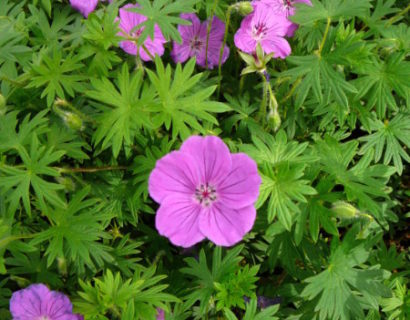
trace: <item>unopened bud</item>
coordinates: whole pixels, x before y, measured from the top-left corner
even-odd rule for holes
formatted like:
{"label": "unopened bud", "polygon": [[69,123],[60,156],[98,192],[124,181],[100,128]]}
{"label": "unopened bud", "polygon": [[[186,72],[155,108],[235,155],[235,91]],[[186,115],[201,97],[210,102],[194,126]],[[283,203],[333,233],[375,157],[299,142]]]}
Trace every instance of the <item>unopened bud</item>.
{"label": "unopened bud", "polygon": [[66,276],[67,274],[67,262],[65,258],[63,257],[58,257],[57,260],[57,264],[58,270],[61,275]]}
{"label": "unopened bud", "polygon": [[65,112],[63,116],[63,121],[65,122],[68,127],[76,131],[79,130],[79,131],[83,130],[83,122],[81,118],[76,114],[71,112]]}
{"label": "unopened bud", "polygon": [[280,127],[281,123],[281,119],[279,114],[277,110],[276,109],[274,110],[271,109],[269,112],[268,117],[268,123],[271,128],[276,132]]}
{"label": "unopened bud", "polygon": [[68,177],[64,177],[60,176],[55,178],[58,183],[63,186],[66,192],[70,192],[75,191],[76,186],[75,185],[74,181],[70,178]]}
{"label": "unopened bud", "polygon": [[246,1],[242,1],[237,3],[236,2],[235,6],[238,12],[242,15],[247,15],[253,12],[253,7],[251,3],[251,2]]}
{"label": "unopened bud", "polygon": [[360,213],[360,211],[350,204],[346,202],[342,201],[337,201],[339,202],[334,203],[331,209],[337,216],[338,217],[342,219],[351,219],[357,217]]}
{"label": "unopened bud", "polygon": [[5,97],[1,94],[0,95],[0,115],[4,115],[6,111],[6,101]]}

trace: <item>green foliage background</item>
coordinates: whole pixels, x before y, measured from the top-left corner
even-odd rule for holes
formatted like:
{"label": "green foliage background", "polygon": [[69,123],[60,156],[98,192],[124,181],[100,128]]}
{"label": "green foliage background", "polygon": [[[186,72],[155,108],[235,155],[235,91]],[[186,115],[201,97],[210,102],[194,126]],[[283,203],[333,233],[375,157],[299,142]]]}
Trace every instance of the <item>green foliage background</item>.
{"label": "green foliage background", "polygon": [[[149,36],[157,22],[168,40],[181,40],[176,29],[181,12],[198,12],[202,19],[216,15],[225,21],[231,12],[227,40],[232,52],[219,77],[218,70],[201,70],[192,60],[183,65],[172,63],[168,49],[164,56],[144,65],[118,48],[117,21],[118,8],[127,1],[116,1],[110,6],[103,3],[86,21],[64,0],[0,0],[0,319],[9,319],[8,302],[12,292],[33,283],[42,282],[70,296],[76,312],[83,313],[86,319],[155,320],[157,307],[167,310],[167,319],[238,319],[253,320],[276,319],[410,319],[410,300],[407,288],[409,271],[406,228],[409,197],[410,98],[410,34],[407,2],[391,0],[312,0],[313,6],[299,6],[292,20],[301,26],[291,40],[292,55],[284,60],[271,59],[265,67],[271,78],[261,77],[252,65],[252,59],[235,51],[232,38],[242,18],[234,1],[158,0],[140,0],[139,12],[150,17],[142,37]],[[223,138],[233,152],[246,152],[257,162],[263,180],[255,226],[239,246],[221,249],[206,241],[188,251],[177,248],[158,235],[154,227],[156,205],[147,194],[147,179],[157,160],[192,134],[216,134]],[[257,296],[276,298],[281,303],[261,310]],[[276,96],[281,125],[270,111],[273,99],[269,91]]]}

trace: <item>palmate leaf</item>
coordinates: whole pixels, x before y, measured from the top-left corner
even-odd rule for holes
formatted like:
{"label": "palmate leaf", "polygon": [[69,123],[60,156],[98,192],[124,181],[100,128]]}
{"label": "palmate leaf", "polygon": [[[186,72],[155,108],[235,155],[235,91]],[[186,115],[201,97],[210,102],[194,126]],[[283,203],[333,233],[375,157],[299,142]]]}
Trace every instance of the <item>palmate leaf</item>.
{"label": "palmate leaf", "polygon": [[297,9],[295,15],[290,18],[293,21],[300,25],[312,24],[317,21],[326,20],[329,18],[334,22],[340,18],[349,18],[366,16],[369,8],[371,8],[370,0],[363,0],[359,1],[353,0],[325,0],[321,1],[317,0],[311,0],[312,4],[311,6],[303,4],[296,4]]}
{"label": "palmate leaf", "polygon": [[33,133],[29,154],[24,147],[19,147],[18,152],[23,162],[22,167],[5,165],[0,165],[0,186],[3,194],[5,194],[8,202],[10,202],[10,210],[16,211],[21,199],[27,213],[31,216],[30,192],[30,188],[32,188],[41,209],[46,210],[46,201],[54,205],[65,205],[56,191],[63,189],[63,186],[58,184],[47,181],[42,177],[47,176],[56,177],[60,175],[58,171],[49,165],[59,160],[64,155],[64,151],[55,151],[39,145],[37,135]]}
{"label": "palmate leaf", "polygon": [[397,169],[382,164],[370,165],[374,156],[373,152],[369,152],[362,157],[353,167],[351,163],[358,150],[358,141],[351,141],[344,143],[339,143],[333,138],[328,136],[323,140],[317,141],[317,147],[321,158],[322,170],[330,176],[334,181],[334,186],[338,185],[342,185],[347,196],[348,201],[357,201],[362,208],[368,211],[379,219],[383,220],[382,213],[382,209],[376,199],[389,198],[385,190],[388,179]]}
{"label": "palmate leaf", "polygon": [[157,25],[160,27],[162,33],[167,40],[175,40],[180,43],[182,40],[181,36],[177,29],[177,25],[190,25],[189,21],[179,18],[180,13],[187,13],[194,12],[194,5],[200,0],[159,0],[155,1],[143,0],[137,0],[139,7],[128,10],[130,11],[137,12],[147,17],[148,19],[140,25],[144,27],[144,30],[137,41],[141,45],[148,36],[153,37],[154,31],[154,26]]}
{"label": "palmate leaf", "polygon": [[[81,299],[74,302],[79,311],[89,319],[95,320],[106,319],[111,319],[110,315],[114,315],[119,318],[133,320],[141,320],[156,319],[157,308],[168,310],[165,302],[177,302],[180,300],[169,294],[163,291],[169,286],[165,284],[157,284],[167,277],[163,275],[155,275],[156,269],[154,265],[152,267],[144,269],[140,268],[134,273],[133,277],[124,281],[120,273],[113,274],[111,270],[107,268],[104,277],[94,278],[94,283],[79,281],[83,291],[78,293]],[[127,317],[120,317],[125,313]]]}
{"label": "palmate leaf", "polygon": [[331,95],[335,102],[347,109],[349,105],[349,102],[347,97],[348,93],[353,93],[357,92],[356,88],[351,84],[345,80],[344,75],[334,70],[331,63],[332,58],[330,54],[328,56],[324,55],[320,56],[316,55],[302,56],[291,56],[286,59],[291,63],[297,65],[297,66],[282,73],[281,76],[290,76],[295,82],[298,77],[302,77],[302,81],[296,90],[296,96],[295,103],[297,107],[301,107],[311,90],[315,98],[320,104],[323,100],[323,93],[330,90]]}
{"label": "palmate leaf", "polygon": [[115,84],[106,78],[90,80],[94,90],[87,91],[85,95],[103,104],[96,104],[96,108],[101,111],[97,119],[99,123],[93,138],[96,145],[102,142],[101,149],[103,150],[111,146],[114,157],[117,157],[124,144],[131,145],[139,129],[143,127],[151,127],[150,113],[155,95],[155,89],[147,85],[143,86],[143,75],[140,70],[130,75],[127,63],[124,63],[121,71],[118,76],[118,80]]}
{"label": "palmate leaf", "polygon": [[83,91],[83,87],[82,80],[86,79],[85,75],[78,74],[74,73],[85,65],[79,62],[79,58],[72,55],[69,55],[63,58],[61,50],[54,50],[52,57],[45,55],[40,55],[39,60],[31,65],[31,69],[29,74],[30,78],[30,82],[27,86],[27,88],[38,88],[45,87],[40,98],[47,97],[47,104],[49,108],[52,105],[56,96],[64,99],[66,92],[69,96],[74,97],[75,92]]}
{"label": "palmate leaf", "polygon": [[405,54],[391,54],[386,62],[374,58],[371,64],[367,64],[358,70],[359,78],[353,82],[358,89],[357,99],[361,99],[366,98],[368,108],[375,107],[379,118],[384,119],[387,108],[396,112],[398,108],[395,97],[396,95],[404,99],[408,104],[410,101],[410,84],[408,80],[410,77],[410,62],[404,60]]}
{"label": "palmate leaf", "polygon": [[47,265],[50,266],[58,257],[66,257],[69,263],[73,265],[79,273],[83,273],[86,265],[91,269],[95,269],[95,265],[102,266],[104,261],[111,261],[113,257],[109,254],[110,248],[98,241],[111,237],[104,230],[104,226],[112,217],[101,213],[102,206],[96,198],[86,198],[91,188],[86,188],[77,192],[73,197],[69,203],[65,203],[51,210],[46,211],[47,216],[54,224],[37,234],[31,243],[37,245],[44,242],[47,243],[47,249],[45,253],[47,257]]}
{"label": "palmate leaf", "polygon": [[[364,242],[355,241],[355,236],[358,231],[358,227],[354,227],[345,237],[342,244],[334,243],[328,265],[325,270],[320,273],[305,280],[307,285],[302,292],[301,295],[309,300],[316,299],[316,305],[315,310],[318,314],[318,319],[332,319],[337,320],[360,319],[364,319],[363,308],[368,306],[377,310],[379,306],[379,297],[386,297],[390,296],[390,290],[383,285],[383,280],[389,277],[390,273],[377,267],[368,267],[363,265],[367,260],[369,256],[369,249]],[[333,238],[335,242],[338,242],[337,238]]]}
{"label": "palmate leaf", "polygon": [[201,315],[205,314],[209,303],[210,297],[215,293],[216,289],[214,285],[215,282],[222,283],[235,273],[239,268],[239,262],[243,259],[239,255],[243,248],[243,244],[227,251],[226,255],[222,259],[222,251],[221,247],[215,247],[213,252],[211,269],[209,268],[206,256],[204,250],[201,250],[198,260],[191,258],[184,259],[188,266],[179,270],[183,273],[188,275],[194,282],[197,286],[194,291],[188,295],[188,299],[192,304],[200,300],[200,311]]}
{"label": "palmate leaf", "polygon": [[175,71],[173,72],[170,65],[165,68],[160,58],[156,57],[155,61],[156,67],[156,73],[148,69],[147,72],[152,83],[155,87],[158,93],[157,102],[151,110],[157,113],[152,120],[158,125],[164,125],[168,131],[172,125],[172,138],[176,138],[178,135],[184,140],[191,135],[192,129],[206,134],[205,130],[199,121],[206,121],[216,125],[219,121],[210,113],[216,113],[225,112],[231,109],[225,104],[220,102],[208,100],[215,90],[217,86],[210,86],[203,89],[198,89],[193,93],[194,86],[198,84],[202,77],[201,73],[193,75],[195,64],[195,59],[192,59],[182,68],[181,64],[177,64]]}
{"label": "palmate leaf", "polygon": [[31,51],[31,49],[23,44],[22,43],[23,38],[24,40],[24,35],[14,30],[14,27],[9,25],[5,26],[0,25],[0,66],[7,61],[11,61],[16,62],[21,54],[26,53]]}
{"label": "palmate leaf", "polygon": [[45,110],[38,113],[30,119],[30,115],[27,115],[20,124],[17,118],[18,112],[10,112],[0,117],[0,152],[9,152],[13,149],[15,151],[30,144],[34,132],[38,135],[48,130],[46,125],[49,121],[45,117],[47,110]]}
{"label": "palmate leaf", "polygon": [[365,142],[359,152],[361,155],[368,153],[370,149],[374,149],[374,161],[378,163],[384,152],[383,163],[387,165],[393,161],[393,163],[399,174],[401,175],[403,171],[403,166],[402,159],[407,162],[410,162],[410,158],[406,150],[399,144],[402,143],[405,147],[410,148],[410,115],[407,113],[399,113],[390,121],[386,120],[384,123],[378,120],[371,121],[370,128],[374,133],[370,134],[370,135],[359,138],[359,140]]}
{"label": "palmate leaf", "polygon": [[[250,302],[246,304],[246,311],[243,317],[239,319],[246,320],[276,320],[280,318],[274,316],[278,310],[280,305],[270,306],[266,308],[265,308],[259,312],[258,313],[257,306],[257,299],[255,298],[256,299],[251,299]],[[225,316],[227,320],[238,320],[237,316],[228,308],[225,308],[224,311]]]}
{"label": "palmate leaf", "polygon": [[275,137],[268,135],[263,135],[263,140],[255,136],[251,136],[255,146],[249,145],[242,146],[241,150],[250,155],[260,166],[260,172],[262,179],[262,184],[260,190],[260,195],[255,207],[259,208],[266,202],[268,202],[268,221],[272,222],[277,215],[279,220],[289,231],[294,221],[295,214],[300,212],[297,202],[307,202],[306,196],[316,194],[315,189],[309,185],[310,181],[303,178],[305,168],[309,162],[312,162],[318,159],[309,151],[307,151],[308,143],[288,142],[286,134],[283,130],[280,130]]}

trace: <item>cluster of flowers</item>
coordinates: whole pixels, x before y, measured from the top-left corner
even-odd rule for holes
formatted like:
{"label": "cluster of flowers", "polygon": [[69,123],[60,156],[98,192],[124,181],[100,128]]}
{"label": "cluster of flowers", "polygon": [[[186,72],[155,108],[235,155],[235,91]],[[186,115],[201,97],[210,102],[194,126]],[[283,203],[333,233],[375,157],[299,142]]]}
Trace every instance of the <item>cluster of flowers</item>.
{"label": "cluster of flowers", "polygon": [[[310,4],[310,0],[256,0],[251,2],[252,12],[243,19],[239,30],[235,34],[234,41],[237,48],[246,53],[254,53],[259,42],[265,53],[270,54],[277,58],[284,58],[292,52],[290,46],[285,37],[293,36],[297,26],[287,18],[295,13],[294,3],[301,3]],[[184,62],[190,58],[195,56],[198,65],[211,69],[219,64],[221,48],[224,46],[220,63],[223,64],[229,56],[229,47],[224,43],[225,23],[215,16],[211,21],[201,22],[196,14],[181,14],[181,18],[190,21],[191,25],[179,25],[178,29],[182,39],[182,43],[174,42],[171,56],[175,62]],[[155,25],[153,38],[148,37],[141,46],[137,46],[136,41],[143,31],[143,27],[135,28],[146,21],[146,17],[138,13],[129,10],[139,6],[128,4],[119,9],[119,26],[121,30],[119,35],[127,39],[120,42],[120,47],[129,54],[137,55],[144,61],[150,61],[156,55],[162,56],[164,52],[164,45],[166,41],[159,27]],[[71,5],[86,17],[96,8],[99,0],[70,0]]]}

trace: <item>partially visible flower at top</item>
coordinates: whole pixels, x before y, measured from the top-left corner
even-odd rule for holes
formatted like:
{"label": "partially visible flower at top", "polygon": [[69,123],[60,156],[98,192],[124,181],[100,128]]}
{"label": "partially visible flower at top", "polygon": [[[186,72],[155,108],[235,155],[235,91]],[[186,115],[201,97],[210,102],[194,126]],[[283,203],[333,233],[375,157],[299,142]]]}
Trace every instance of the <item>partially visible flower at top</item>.
{"label": "partially visible flower at top", "polygon": [[[213,18],[208,40],[208,48],[207,45],[207,32],[209,21],[201,22],[195,14],[181,14],[181,18],[191,21],[191,25],[179,25],[177,30],[181,33],[182,40],[181,44],[174,42],[171,54],[172,57],[175,62],[184,62],[192,57],[196,57],[196,61],[198,65],[212,69],[218,65],[220,52],[223,42],[225,28],[225,24],[219,18],[215,17]],[[225,45],[221,62],[223,64],[227,59],[229,55],[229,48]]]}
{"label": "partially visible flower at top", "polygon": [[163,309],[159,308],[157,308],[157,313],[156,320],[165,320],[165,313]]}
{"label": "partially visible flower at top", "polygon": [[234,36],[235,46],[244,52],[249,53],[254,53],[259,42],[264,52],[267,54],[273,53],[275,58],[284,58],[291,53],[291,48],[284,36],[287,34],[290,23],[285,15],[276,14],[272,14],[272,9],[266,4],[262,2],[258,2],[254,4],[254,12],[244,18],[239,29]]}
{"label": "partially visible flower at top", "polygon": [[[70,2],[71,6],[82,14],[86,17],[88,17],[89,14],[95,10],[98,4],[99,0],[70,0]],[[113,0],[109,0],[110,4],[112,1]],[[104,1],[106,0],[102,0],[100,1]]]}
{"label": "partially visible flower at top", "polygon": [[127,9],[139,7],[137,5],[128,4],[119,9],[119,18],[120,22],[119,26],[121,31],[117,34],[128,39],[120,42],[120,47],[129,54],[133,55],[137,55],[144,61],[152,61],[156,54],[162,56],[164,52],[164,45],[166,41],[158,25],[155,25],[154,30],[154,35],[153,40],[149,35],[140,46],[137,46],[137,41],[144,29],[144,26],[136,30],[134,29],[148,18],[138,13],[128,11]]}
{"label": "partially visible flower at top", "polygon": [[[282,14],[287,18],[294,15],[296,10],[295,6],[293,6],[297,3],[303,3],[307,5],[312,5],[310,0],[257,0],[252,2],[258,4],[258,2],[268,4],[266,5],[270,6],[275,14]],[[290,24],[286,35],[291,38],[298,27],[298,25],[289,20]]]}
{"label": "partially visible flower at top", "polygon": [[179,151],[174,151],[157,161],[156,165],[149,178],[149,190],[150,196],[161,205],[156,214],[156,227],[160,234],[169,238],[173,244],[184,247],[189,247],[207,238],[217,245],[224,246],[231,246],[239,242],[252,227],[256,217],[256,211],[254,204],[258,198],[261,181],[256,164],[250,157],[243,153],[231,154],[228,148],[220,138],[213,136],[191,136],[182,145]]}
{"label": "partially visible flower at top", "polygon": [[68,297],[61,293],[49,290],[48,287],[43,284],[33,284],[26,288],[15,292],[13,294],[10,301],[10,310],[13,320],[83,320],[82,316],[77,314],[73,314],[72,309],[72,305]]}

